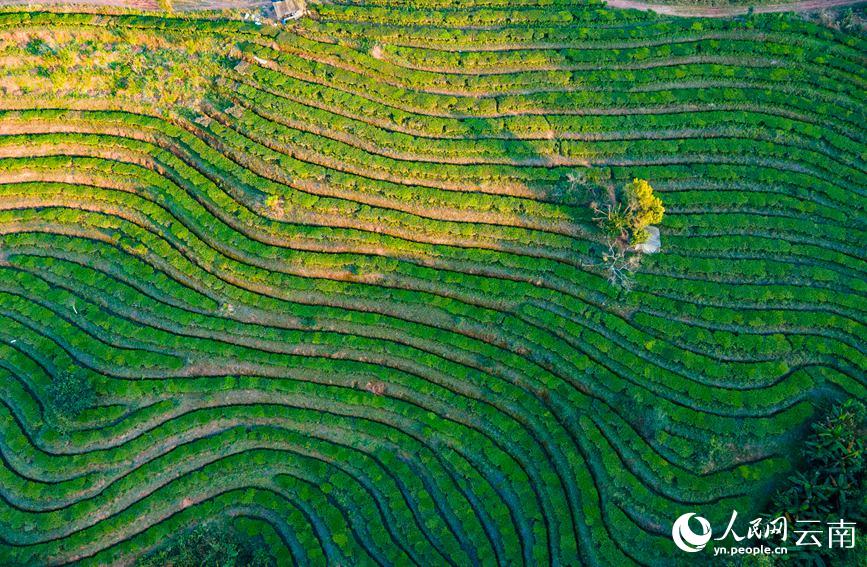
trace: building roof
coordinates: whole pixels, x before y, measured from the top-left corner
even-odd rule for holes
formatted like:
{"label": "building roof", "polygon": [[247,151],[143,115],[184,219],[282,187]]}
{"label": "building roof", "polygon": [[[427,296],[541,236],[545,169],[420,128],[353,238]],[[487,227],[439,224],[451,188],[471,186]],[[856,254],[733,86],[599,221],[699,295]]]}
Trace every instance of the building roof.
{"label": "building roof", "polygon": [[275,12],[277,19],[283,21],[289,19],[295,19],[303,15],[306,6],[304,0],[280,0],[278,1],[272,1],[272,6]]}
{"label": "building roof", "polygon": [[635,249],[642,252],[649,254],[657,253],[661,246],[660,232],[658,228],[654,226],[648,226],[646,229],[649,234],[649,237],[647,241],[636,246]]}

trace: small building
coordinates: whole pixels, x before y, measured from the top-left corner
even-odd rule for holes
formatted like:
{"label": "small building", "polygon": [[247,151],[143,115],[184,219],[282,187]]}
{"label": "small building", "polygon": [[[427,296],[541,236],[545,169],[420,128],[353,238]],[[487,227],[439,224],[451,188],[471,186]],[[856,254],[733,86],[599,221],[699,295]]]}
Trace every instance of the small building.
{"label": "small building", "polygon": [[654,226],[649,226],[645,228],[649,234],[649,239],[645,242],[635,246],[636,251],[637,251],[649,254],[657,253],[661,246],[660,230]]}
{"label": "small building", "polygon": [[272,4],[277,20],[283,23],[300,18],[305,14],[306,9],[305,0],[272,0]]}

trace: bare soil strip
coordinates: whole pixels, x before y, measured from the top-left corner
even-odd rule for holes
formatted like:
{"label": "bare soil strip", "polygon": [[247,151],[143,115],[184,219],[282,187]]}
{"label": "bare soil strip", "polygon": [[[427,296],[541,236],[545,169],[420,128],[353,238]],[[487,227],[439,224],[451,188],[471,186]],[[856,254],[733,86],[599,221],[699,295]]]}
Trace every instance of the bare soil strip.
{"label": "bare soil strip", "polygon": [[[689,17],[728,17],[746,14],[749,10],[749,6],[696,6],[656,4],[632,0],[607,0],[607,6],[614,8],[631,9],[654,12],[666,15]],[[760,5],[753,7],[754,13],[791,12],[801,12],[820,11],[826,9],[863,4],[866,0],[807,0],[797,2]]]}
{"label": "bare soil strip", "polygon": [[[654,12],[665,15],[689,17],[730,17],[746,14],[750,6],[701,6],[657,4],[632,0],[608,0],[607,5],[612,8],[631,9]],[[27,6],[33,8],[48,6],[62,6],[66,7],[85,6],[115,7],[139,10],[160,10],[158,0],[22,0],[0,0],[0,6]],[[210,10],[255,9],[268,6],[268,0],[172,0],[171,4],[174,10],[181,11]],[[825,9],[862,4],[867,0],[806,0],[797,2],[759,5],[752,10],[756,13],[821,11]]]}
{"label": "bare soil strip", "polygon": [[[156,0],[39,0],[0,0],[0,6],[26,6],[30,8],[34,8],[50,6],[55,7],[62,6],[66,8],[75,7],[112,7],[139,10],[161,10],[160,2]],[[173,9],[179,11],[212,10],[255,9],[267,6],[271,3],[267,0],[172,0],[170,3]]]}
{"label": "bare soil strip", "polygon": [[72,7],[120,7],[135,10],[159,10],[159,5],[157,0],[76,0],[72,2],[60,0],[41,0],[37,1],[27,0],[1,0],[0,6],[20,6],[35,9],[43,7],[56,7],[61,6],[65,8]]}

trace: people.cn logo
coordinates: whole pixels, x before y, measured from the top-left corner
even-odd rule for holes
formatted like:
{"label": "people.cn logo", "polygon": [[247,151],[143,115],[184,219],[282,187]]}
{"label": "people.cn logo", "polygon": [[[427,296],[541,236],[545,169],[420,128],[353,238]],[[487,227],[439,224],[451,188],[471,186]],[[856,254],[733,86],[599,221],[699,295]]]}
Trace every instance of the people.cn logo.
{"label": "people.cn logo", "polygon": [[[701,551],[710,540],[712,535],[710,523],[704,518],[693,513],[688,513],[680,516],[674,523],[672,529],[672,537],[675,544],[682,550],[688,552],[696,552]],[[689,521],[694,515],[700,526],[700,532],[696,533],[689,527]]]}

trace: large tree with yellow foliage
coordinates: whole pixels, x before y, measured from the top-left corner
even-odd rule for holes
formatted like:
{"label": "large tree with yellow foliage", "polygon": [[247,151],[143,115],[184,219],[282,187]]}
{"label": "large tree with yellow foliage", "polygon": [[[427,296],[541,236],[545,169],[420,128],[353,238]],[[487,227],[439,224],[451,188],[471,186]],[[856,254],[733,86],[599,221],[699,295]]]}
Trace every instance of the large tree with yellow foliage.
{"label": "large tree with yellow foliage", "polygon": [[626,216],[629,222],[630,238],[630,244],[635,245],[646,241],[648,237],[647,227],[661,222],[664,214],[664,209],[661,199],[654,194],[654,190],[646,180],[636,178],[624,187],[624,195],[627,203]]}
{"label": "large tree with yellow foliage", "polygon": [[662,221],[664,209],[661,199],[654,194],[654,190],[646,180],[636,178],[631,182],[626,184],[619,193],[611,193],[611,203],[600,205],[597,201],[591,202],[591,207],[597,215],[596,220],[606,233],[610,237],[623,245],[636,245],[645,242],[648,237],[647,227]]}
{"label": "large tree with yellow foliage", "polygon": [[661,199],[654,194],[654,190],[646,180],[635,178],[619,191],[607,190],[608,202],[598,199],[598,190],[589,206],[596,215],[594,218],[605,234],[608,251],[603,254],[603,263],[609,274],[609,281],[628,290],[631,286],[632,275],[639,263],[641,258],[639,245],[647,242],[650,236],[648,227],[662,221],[664,209]]}

